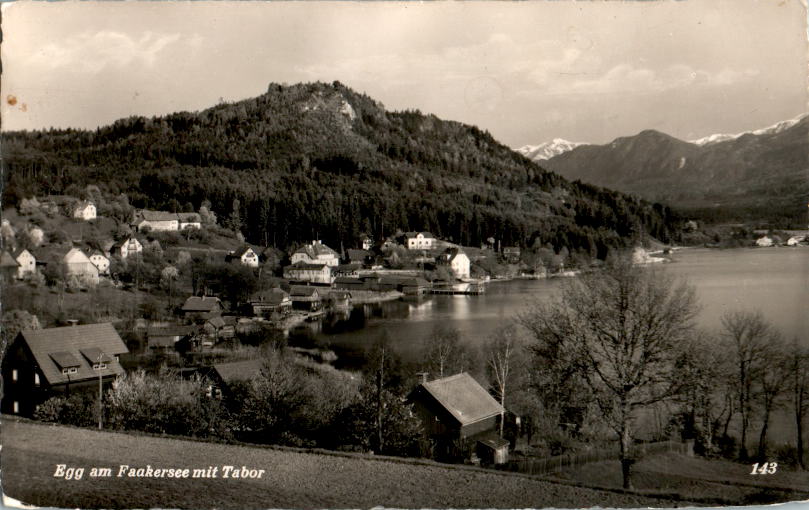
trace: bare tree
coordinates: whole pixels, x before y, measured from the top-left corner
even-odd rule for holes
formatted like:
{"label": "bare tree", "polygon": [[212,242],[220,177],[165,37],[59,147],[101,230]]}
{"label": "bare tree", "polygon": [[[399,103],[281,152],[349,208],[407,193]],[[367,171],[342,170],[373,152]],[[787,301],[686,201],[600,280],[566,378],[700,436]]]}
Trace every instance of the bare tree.
{"label": "bare tree", "polygon": [[809,349],[799,344],[798,339],[794,338],[789,348],[787,356],[787,364],[789,371],[789,388],[791,395],[794,415],[796,422],[796,450],[798,463],[801,469],[805,469],[803,439],[803,422],[809,408]]}
{"label": "bare tree", "polygon": [[713,447],[713,439],[721,423],[728,425],[733,413],[733,400],[725,397],[731,393],[732,364],[728,363],[726,353],[713,337],[704,332],[698,332],[683,345],[676,363],[677,370],[673,375],[684,383],[678,399],[684,407],[685,414],[684,433],[690,434],[705,451],[710,451]]}
{"label": "bare tree", "polygon": [[765,366],[759,373],[759,378],[762,412],[762,427],[759,438],[757,457],[760,462],[766,461],[767,432],[772,411],[781,404],[781,398],[786,389],[789,375],[789,366],[780,335],[776,333],[771,336],[771,341],[767,346],[762,357],[762,362]]}
{"label": "bare tree", "polygon": [[731,354],[734,365],[735,379],[735,394],[741,421],[741,435],[739,456],[741,460],[747,460],[747,438],[754,406],[754,401],[757,395],[757,389],[754,383],[758,377],[761,370],[766,367],[764,359],[770,343],[776,333],[760,312],[736,311],[727,313],[721,318],[728,348]]}
{"label": "bare tree", "polygon": [[633,424],[638,411],[669,398],[680,391],[680,380],[672,376],[678,349],[691,332],[697,306],[693,288],[670,277],[655,269],[638,267],[625,257],[612,260],[601,270],[569,282],[564,286],[560,300],[545,309],[542,316],[536,317],[542,337],[555,339],[559,349],[571,354],[570,360],[591,391],[603,418],[618,435],[624,488],[632,488],[631,467],[634,461],[633,442]]}
{"label": "bare tree", "polygon": [[[513,326],[502,329],[484,346],[487,372],[492,382],[495,394],[504,410],[506,404],[506,393],[513,379],[517,354],[520,347],[516,330]],[[501,413],[500,428],[500,435],[502,438],[504,431],[504,411]]]}
{"label": "bare tree", "polygon": [[430,337],[426,338],[423,348],[424,370],[437,378],[441,378],[473,369],[474,361],[471,351],[461,342],[459,330],[443,325],[439,325],[433,331]]}

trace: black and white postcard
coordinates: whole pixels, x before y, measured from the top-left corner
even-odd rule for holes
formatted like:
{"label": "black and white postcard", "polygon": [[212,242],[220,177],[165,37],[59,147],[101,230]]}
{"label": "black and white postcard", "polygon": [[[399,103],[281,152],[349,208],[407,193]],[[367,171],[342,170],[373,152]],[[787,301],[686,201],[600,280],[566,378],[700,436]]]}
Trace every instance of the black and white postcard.
{"label": "black and white postcard", "polygon": [[760,505],[809,500],[809,111],[807,107],[807,9],[800,0],[534,1],[3,2],[2,12],[0,296],[2,373],[0,480],[5,506],[69,508],[627,508]]}

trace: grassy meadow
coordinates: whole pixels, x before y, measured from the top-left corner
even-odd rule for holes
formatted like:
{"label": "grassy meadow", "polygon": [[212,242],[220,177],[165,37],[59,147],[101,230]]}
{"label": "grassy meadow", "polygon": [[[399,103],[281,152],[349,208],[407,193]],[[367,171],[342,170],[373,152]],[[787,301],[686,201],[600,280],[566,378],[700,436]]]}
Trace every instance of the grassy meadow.
{"label": "grassy meadow", "polygon": [[[633,468],[633,483],[638,493],[677,494],[683,498],[709,504],[736,505],[765,504],[809,499],[809,476],[804,472],[789,470],[779,467],[774,475],[751,475],[752,465],[717,459],[708,459],[669,453],[641,459]],[[622,485],[620,463],[616,460],[592,463],[559,471],[550,475],[550,479],[572,483],[582,486],[619,489]]]}
{"label": "grassy meadow", "polygon": [[[375,506],[407,508],[454,508],[629,507],[672,507],[675,501],[552,483],[520,475],[469,468],[446,466],[427,461],[409,461],[360,455],[310,453],[288,449],[251,447],[114,433],[33,423],[4,417],[2,432],[3,453],[2,457],[3,489],[8,496],[38,506],[97,508],[327,508],[369,508]],[[228,465],[267,470],[261,479],[192,478],[186,479],[145,478],[119,478],[115,476],[121,463],[134,467],[173,468],[203,468]],[[86,468],[80,481],[54,477],[57,464]],[[112,467],[113,476],[108,478],[89,478],[91,467]]]}

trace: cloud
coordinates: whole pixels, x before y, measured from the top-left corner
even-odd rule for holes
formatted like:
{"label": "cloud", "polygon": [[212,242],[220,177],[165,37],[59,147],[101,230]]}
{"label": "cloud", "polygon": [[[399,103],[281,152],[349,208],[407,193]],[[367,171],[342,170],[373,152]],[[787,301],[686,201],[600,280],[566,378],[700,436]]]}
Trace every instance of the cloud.
{"label": "cloud", "polygon": [[[114,31],[105,30],[94,33],[85,32],[66,39],[57,44],[46,44],[29,58],[28,63],[51,71],[66,68],[83,73],[95,74],[107,68],[120,69],[135,66],[153,67],[157,63],[161,53],[169,47],[180,41],[180,35],[176,33],[170,34],[159,34],[149,31],[134,35]],[[186,50],[192,50],[200,46],[201,38],[198,34],[182,41],[187,45]],[[172,58],[177,58],[177,53],[173,52]]]}
{"label": "cloud", "polygon": [[675,64],[659,69],[636,67],[632,64],[622,63],[612,67],[598,76],[575,79],[568,83],[559,83],[546,91],[553,94],[591,94],[595,95],[614,94],[657,94],[690,87],[700,87],[707,88],[724,87],[750,80],[759,74],[757,70],[752,69],[740,70],[726,68],[713,72],[693,68],[683,64]]}

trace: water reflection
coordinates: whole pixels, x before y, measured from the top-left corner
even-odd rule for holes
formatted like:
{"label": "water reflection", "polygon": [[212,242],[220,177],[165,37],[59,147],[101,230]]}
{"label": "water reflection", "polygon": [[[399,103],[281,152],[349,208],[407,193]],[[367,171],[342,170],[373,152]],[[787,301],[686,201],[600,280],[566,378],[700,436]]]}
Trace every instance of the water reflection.
{"label": "water reflection", "polygon": [[[342,358],[338,364],[350,368],[362,358],[367,347],[380,337],[387,336],[394,348],[408,361],[417,361],[423,341],[429,338],[435,328],[445,325],[457,328],[463,340],[473,347],[479,347],[500,328],[509,324],[518,313],[558,295],[562,279],[546,280],[523,280],[489,283],[486,294],[479,296],[427,296],[400,301],[356,306],[350,312],[326,317],[321,321],[304,325],[301,331],[291,333],[291,338],[301,334],[304,341],[331,348]],[[781,249],[690,250],[675,253],[674,262],[661,267],[673,275],[685,278],[695,286],[702,306],[699,322],[702,327],[717,329],[723,312],[734,309],[760,310],[789,337],[797,336],[809,345],[809,249]]]}

